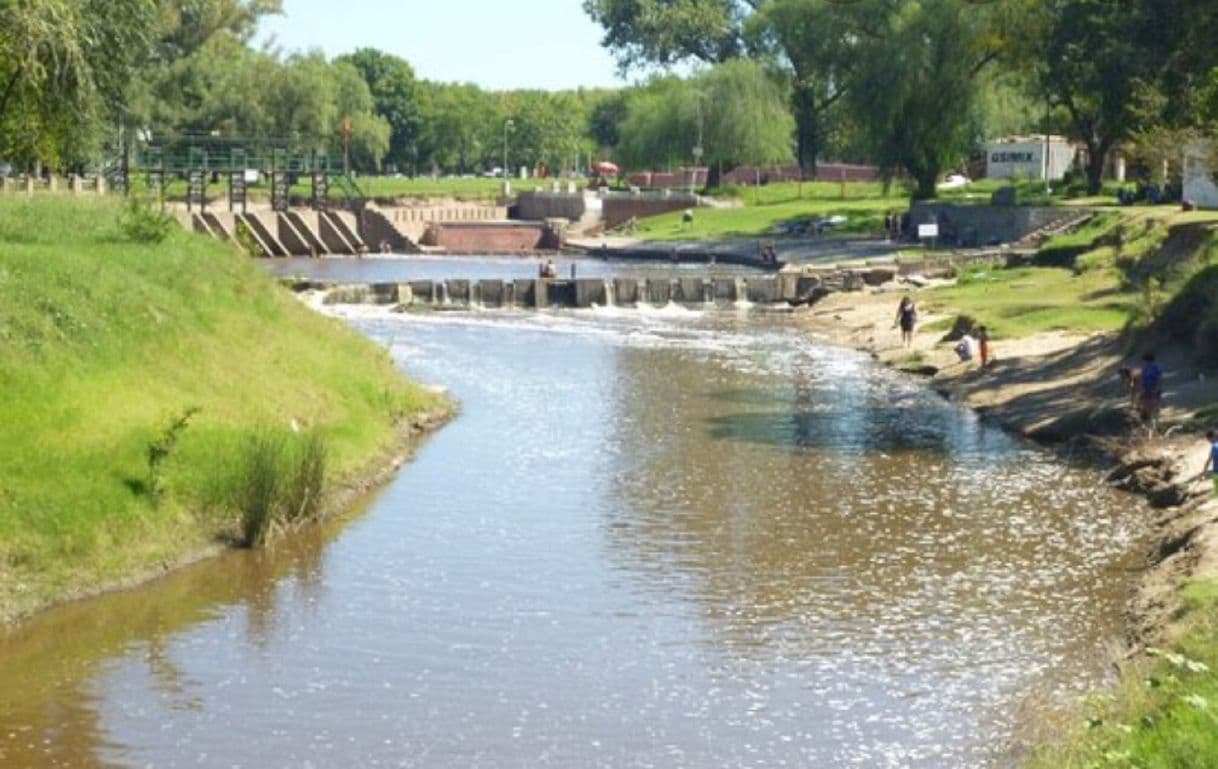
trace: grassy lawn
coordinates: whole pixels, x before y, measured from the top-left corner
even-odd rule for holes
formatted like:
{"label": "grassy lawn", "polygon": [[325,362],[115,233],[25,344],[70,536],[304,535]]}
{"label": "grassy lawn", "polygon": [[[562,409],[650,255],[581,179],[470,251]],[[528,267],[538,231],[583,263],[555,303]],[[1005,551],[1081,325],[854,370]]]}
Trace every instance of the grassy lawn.
{"label": "grassy lawn", "polygon": [[1218,646],[1213,642],[1218,635],[1218,583],[1206,580],[1185,586],[1182,593],[1186,612],[1181,620],[1182,634],[1169,650],[1152,650],[1150,659],[1122,667],[1119,685],[1111,693],[1093,698],[1088,718],[1076,725],[1060,744],[1039,750],[1028,763],[1028,769],[1193,769],[1218,766]]}
{"label": "grassy lawn", "polygon": [[784,183],[747,188],[732,188],[720,191],[724,196],[741,200],[744,205],[733,208],[700,208],[695,211],[693,224],[685,226],[680,212],[640,220],[634,234],[646,240],[674,240],[731,237],[758,237],[772,234],[781,223],[839,215],[846,218],[846,223],[835,228],[836,232],[882,234],[885,212],[903,210],[909,202],[900,189],[894,186],[886,196],[882,185],[870,183],[846,183],[811,182],[802,184]]}
{"label": "grassy lawn", "polygon": [[[154,246],[125,240],[115,222],[121,207],[116,200],[49,196],[0,199],[0,524],[0,618],[85,586],[114,579],[193,551],[234,530],[237,516],[228,492],[246,446],[255,433],[291,437],[291,422],[325,439],[331,481],[351,477],[392,441],[397,420],[434,404],[434,397],[402,379],[386,353],[338,322],[313,313],[268,278],[253,262],[219,243],[173,228],[167,240]],[[163,441],[170,423],[193,408],[198,410],[167,454],[154,480],[149,459],[154,444]]]}
{"label": "grassy lawn", "polygon": [[924,292],[922,301],[927,310],[968,316],[987,326],[992,337],[1018,337],[1049,330],[1063,330],[1083,333],[1119,329],[1127,323],[1138,302],[1138,293],[1123,290],[1118,276],[1112,270],[1093,270],[1078,274],[1069,269],[1048,267],[1020,267],[1020,268],[968,271],[961,275],[958,285]]}

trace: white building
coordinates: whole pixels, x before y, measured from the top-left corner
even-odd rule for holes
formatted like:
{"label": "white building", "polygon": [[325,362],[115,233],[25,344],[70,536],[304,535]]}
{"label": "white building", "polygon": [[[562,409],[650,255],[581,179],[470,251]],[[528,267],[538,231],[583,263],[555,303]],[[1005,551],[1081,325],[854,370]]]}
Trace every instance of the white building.
{"label": "white building", "polygon": [[1183,176],[1183,199],[1203,208],[1218,208],[1218,186],[1215,182],[1216,171],[1214,166],[1215,150],[1212,141],[1198,140],[1187,144],[1184,151]]}
{"label": "white building", "polygon": [[[1017,178],[1042,180],[1046,178],[1046,138],[1042,135],[1036,136],[1003,138],[992,142],[987,149],[987,169],[986,174],[988,178]],[[1062,136],[1050,136],[1048,140],[1048,178],[1052,181],[1060,180],[1073,166],[1076,154],[1074,146]]]}

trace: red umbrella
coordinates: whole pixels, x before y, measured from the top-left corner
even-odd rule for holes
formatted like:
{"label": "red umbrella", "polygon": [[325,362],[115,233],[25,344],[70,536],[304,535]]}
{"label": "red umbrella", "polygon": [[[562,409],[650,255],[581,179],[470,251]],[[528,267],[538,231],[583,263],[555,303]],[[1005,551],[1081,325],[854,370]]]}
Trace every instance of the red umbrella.
{"label": "red umbrella", "polygon": [[620,172],[620,167],[617,165],[609,161],[599,161],[593,164],[593,170],[599,174],[605,176],[617,176]]}

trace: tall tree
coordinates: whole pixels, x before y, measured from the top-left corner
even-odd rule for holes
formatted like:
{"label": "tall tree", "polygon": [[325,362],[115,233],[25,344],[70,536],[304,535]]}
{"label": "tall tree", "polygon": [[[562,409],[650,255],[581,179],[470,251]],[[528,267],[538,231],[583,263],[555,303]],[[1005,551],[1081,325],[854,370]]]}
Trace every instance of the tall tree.
{"label": "tall tree", "polygon": [[74,163],[85,159],[84,155],[99,141],[104,120],[122,104],[122,91],[134,66],[148,51],[157,8],[154,0],[11,0],[0,4],[0,154],[20,162]]}
{"label": "tall tree", "polygon": [[605,29],[603,44],[616,53],[622,71],[651,64],[665,66],[689,60],[714,65],[753,53],[765,52],[789,73],[792,86],[790,92],[797,125],[798,160],[807,173],[813,173],[824,142],[827,120],[824,114],[840,99],[845,73],[837,63],[842,60],[836,10],[843,5],[832,0],[585,0],[584,7],[591,17]]}
{"label": "tall tree", "polygon": [[849,87],[855,52],[853,31],[849,14],[831,0],[773,0],[762,5],[747,27],[753,47],[767,52],[787,66],[791,82],[793,107],[797,126],[797,157],[801,168],[812,175],[834,125],[835,111]]}
{"label": "tall tree", "polygon": [[1029,42],[1034,49],[1027,54],[1035,64],[1039,86],[1046,99],[1065,113],[1071,137],[1083,143],[1087,150],[1086,172],[1090,193],[1100,192],[1104,172],[1111,150],[1120,142],[1130,139],[1143,123],[1145,112],[1142,108],[1149,93],[1148,64],[1137,43],[1143,18],[1139,3],[1113,2],[1109,0],[1044,0],[1030,29],[1041,31]]}
{"label": "tall tree", "polygon": [[865,0],[852,6],[856,60],[849,97],[850,105],[877,161],[888,174],[903,168],[916,182],[915,196],[922,199],[935,197],[938,177],[967,154],[975,123],[981,72],[1001,55],[1005,40],[1000,25],[1004,18],[993,15],[987,7],[956,0]]}
{"label": "tall tree", "polygon": [[623,160],[630,164],[658,166],[687,163],[692,159],[695,146],[701,146],[704,160],[713,168],[709,186],[715,186],[719,169],[728,170],[742,164],[761,164],[785,162],[791,160],[793,122],[783,88],[767,75],[761,65],[745,60],[735,60],[714,67],[692,79],[663,78],[655,80],[645,89],[632,93],[627,103],[627,116],[621,127]]}
{"label": "tall tree", "polygon": [[404,167],[410,165],[416,156],[420,130],[420,112],[418,88],[413,68],[404,59],[370,48],[364,48],[346,56],[340,57],[339,61],[349,63],[361,72],[371,91],[377,113],[387,120],[391,129],[390,144],[386,161]]}

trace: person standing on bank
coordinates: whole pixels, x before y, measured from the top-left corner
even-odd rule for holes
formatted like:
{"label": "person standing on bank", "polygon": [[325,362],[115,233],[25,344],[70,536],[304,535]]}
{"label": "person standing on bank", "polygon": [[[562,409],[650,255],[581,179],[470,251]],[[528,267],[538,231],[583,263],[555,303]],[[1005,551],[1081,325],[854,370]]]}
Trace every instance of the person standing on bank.
{"label": "person standing on bank", "polygon": [[989,364],[990,360],[989,338],[986,326],[980,326],[977,330],[977,334],[976,339],[978,344],[980,365],[983,369]]}
{"label": "person standing on bank", "polygon": [[1142,357],[1143,365],[1139,374],[1140,380],[1140,415],[1148,429],[1148,436],[1153,437],[1156,431],[1158,419],[1162,405],[1164,371],[1153,353],[1148,352]]}
{"label": "person standing on bank", "polygon": [[902,339],[902,344],[908,349],[912,346],[914,332],[917,320],[917,312],[916,305],[913,299],[908,295],[903,297],[899,306],[896,320],[901,329]]}
{"label": "person standing on bank", "polygon": [[1205,466],[1199,478],[1209,475],[1212,479],[1214,487],[1214,494],[1218,497],[1218,431],[1210,430],[1206,432],[1205,437],[1210,446],[1210,453]]}

